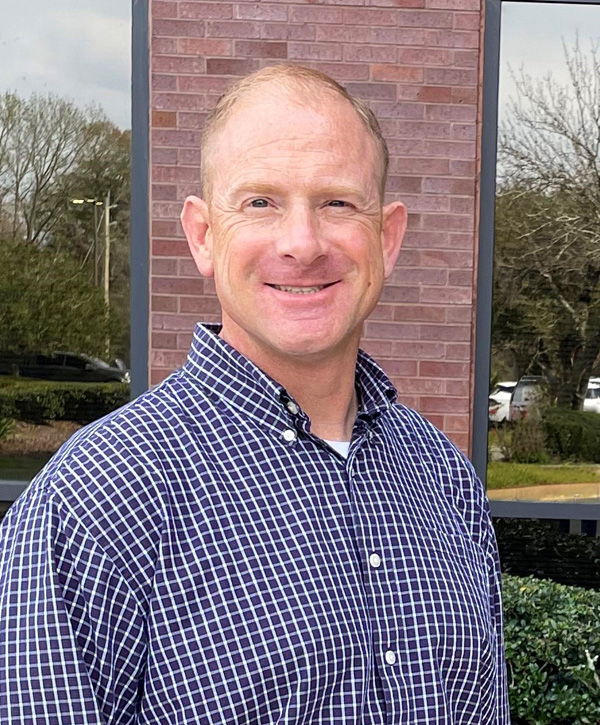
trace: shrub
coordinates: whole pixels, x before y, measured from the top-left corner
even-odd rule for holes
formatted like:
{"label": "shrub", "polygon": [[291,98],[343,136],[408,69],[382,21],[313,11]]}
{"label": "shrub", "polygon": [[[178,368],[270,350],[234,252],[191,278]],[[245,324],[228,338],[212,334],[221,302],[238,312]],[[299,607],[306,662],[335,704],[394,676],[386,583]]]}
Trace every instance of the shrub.
{"label": "shrub", "polygon": [[85,424],[99,418],[129,401],[129,386],[119,383],[57,383],[49,381],[28,381],[0,387],[0,418],[13,418],[33,423],[42,423],[49,420],[70,420]]}
{"label": "shrub", "polygon": [[600,668],[597,663],[600,652],[600,628],[597,623],[600,609],[600,593],[531,577],[523,578],[504,575],[504,590],[505,639],[511,713],[513,725],[584,725],[600,722]]}
{"label": "shrub", "polygon": [[7,437],[7,436],[11,434],[14,429],[15,425],[15,421],[11,418],[0,418],[0,441]]}
{"label": "shrub", "polygon": [[545,432],[543,424],[539,416],[530,416],[517,421],[511,426],[510,430],[506,429],[498,432],[498,442],[501,454],[505,461],[520,463],[547,463],[549,458],[546,448]]}
{"label": "shrub", "polygon": [[546,444],[549,451],[563,460],[583,461],[600,463],[600,417],[597,413],[567,410],[555,408],[546,410],[543,423],[546,435]]}

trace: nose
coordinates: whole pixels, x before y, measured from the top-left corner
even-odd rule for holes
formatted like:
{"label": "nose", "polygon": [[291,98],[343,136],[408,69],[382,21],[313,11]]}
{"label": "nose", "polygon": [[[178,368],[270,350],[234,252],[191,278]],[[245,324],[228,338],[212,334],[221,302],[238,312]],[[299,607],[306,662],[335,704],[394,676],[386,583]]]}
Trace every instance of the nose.
{"label": "nose", "polygon": [[277,252],[280,257],[295,261],[304,266],[308,266],[321,257],[326,256],[326,245],[319,231],[319,225],[316,213],[308,204],[298,203],[291,206],[283,216],[276,244]]}

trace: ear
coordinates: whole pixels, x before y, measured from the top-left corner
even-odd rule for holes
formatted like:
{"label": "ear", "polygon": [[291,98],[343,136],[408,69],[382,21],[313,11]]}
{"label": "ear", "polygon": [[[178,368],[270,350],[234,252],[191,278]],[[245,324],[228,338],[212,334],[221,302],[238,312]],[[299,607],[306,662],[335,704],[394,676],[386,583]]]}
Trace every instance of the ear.
{"label": "ear", "polygon": [[200,273],[206,277],[214,276],[213,251],[213,241],[208,206],[203,200],[195,196],[188,196],[185,201],[181,216],[181,222],[193,258]]}
{"label": "ear", "polygon": [[392,272],[400,250],[402,241],[406,230],[407,222],[407,212],[405,206],[401,202],[397,201],[384,206],[382,212],[382,230],[381,234],[384,260],[384,272],[385,278],[388,278]]}

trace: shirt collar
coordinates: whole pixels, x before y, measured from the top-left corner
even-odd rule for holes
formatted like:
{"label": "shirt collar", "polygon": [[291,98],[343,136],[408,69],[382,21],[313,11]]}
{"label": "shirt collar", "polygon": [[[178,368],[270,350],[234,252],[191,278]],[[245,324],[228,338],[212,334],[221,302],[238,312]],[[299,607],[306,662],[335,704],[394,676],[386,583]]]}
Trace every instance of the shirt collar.
{"label": "shirt collar", "polygon": [[[285,403],[291,401],[296,403],[282,385],[270,377],[249,360],[218,336],[221,326],[216,324],[196,324],[191,349],[183,368],[184,372],[192,376],[209,393],[230,403],[237,409],[262,422],[279,427],[282,416],[288,418]],[[395,403],[397,392],[388,377],[369,355],[359,349],[356,366],[356,383],[360,398],[359,417],[376,418]]]}

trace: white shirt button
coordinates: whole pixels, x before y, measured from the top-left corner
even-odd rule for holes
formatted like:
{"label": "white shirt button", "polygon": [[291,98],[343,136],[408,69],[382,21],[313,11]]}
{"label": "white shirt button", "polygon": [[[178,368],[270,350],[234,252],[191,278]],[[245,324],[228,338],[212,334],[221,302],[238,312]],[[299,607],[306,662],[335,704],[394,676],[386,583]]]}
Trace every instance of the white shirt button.
{"label": "white shirt button", "polygon": [[369,560],[370,565],[374,568],[378,568],[381,564],[382,562],[381,558],[378,554],[374,553],[370,555]]}
{"label": "white shirt button", "polygon": [[299,410],[298,406],[292,401],[289,401],[286,406],[288,411],[293,415],[294,415],[298,414]]}
{"label": "white shirt button", "polygon": [[389,650],[385,652],[385,660],[388,664],[392,665],[395,664],[397,658],[395,653],[391,650]]}
{"label": "white shirt button", "polygon": [[297,436],[296,432],[291,429],[287,429],[283,431],[282,435],[285,441],[288,442],[292,442],[296,440]]}

